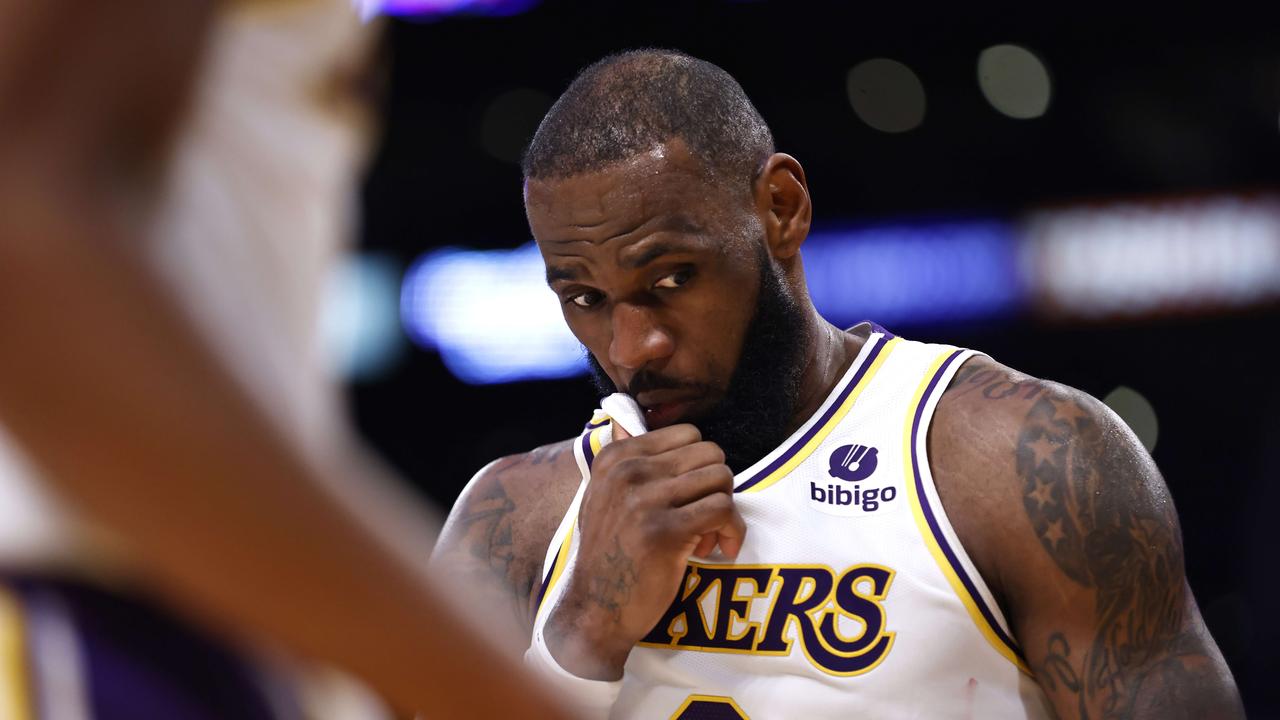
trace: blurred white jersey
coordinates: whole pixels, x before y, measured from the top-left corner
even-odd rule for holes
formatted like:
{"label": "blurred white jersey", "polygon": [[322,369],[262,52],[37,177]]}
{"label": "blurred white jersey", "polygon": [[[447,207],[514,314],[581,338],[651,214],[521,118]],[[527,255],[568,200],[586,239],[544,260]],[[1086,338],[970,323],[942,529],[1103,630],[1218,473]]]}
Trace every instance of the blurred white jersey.
{"label": "blurred white jersey", "polygon": [[[903,340],[876,326],[860,353],[817,412],[781,446],[735,478],[736,501],[749,529],[739,558],[731,562],[718,555],[689,565],[681,588],[667,613],[630,655],[612,718],[763,719],[784,718],[1039,718],[1052,717],[1045,697],[1029,672],[999,607],[954,533],[935,491],[926,452],[927,431],[940,394],[973,351]],[[578,537],[574,524],[582,494],[581,488],[549,549],[535,631],[539,633],[573,570]],[[586,485],[594,455],[612,438],[609,417],[598,412],[575,448]]]}

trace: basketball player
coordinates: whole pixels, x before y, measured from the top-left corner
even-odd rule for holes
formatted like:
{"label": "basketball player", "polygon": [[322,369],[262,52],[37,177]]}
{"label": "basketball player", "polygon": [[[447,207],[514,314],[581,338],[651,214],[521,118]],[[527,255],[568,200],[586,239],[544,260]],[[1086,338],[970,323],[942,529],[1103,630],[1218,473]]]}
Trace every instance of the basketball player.
{"label": "basketball player", "polygon": [[[172,0],[124,0],[112,3],[0,0],[0,423],[12,442],[0,442],[0,719],[19,720],[384,717],[378,705],[353,692],[308,692],[316,684],[291,682],[300,663],[267,659],[264,645],[346,669],[365,679],[399,710],[448,717],[560,716],[509,660],[489,648],[427,578],[420,557],[431,536],[417,509],[384,483],[339,418],[336,386],[319,356],[319,293],[343,235],[362,143],[360,117],[342,81],[368,40],[346,0],[221,4]],[[191,117],[174,132],[190,94]],[[208,46],[202,74],[194,71]]]}
{"label": "basketball player", "polygon": [[621,718],[1241,717],[1238,691],[1186,584],[1177,516],[1156,466],[1118,416],[1081,391],[1025,375],[975,351],[911,341],[870,322],[843,331],[819,317],[806,292],[801,250],[813,215],[804,172],[797,159],[775,151],[770,131],[733,78],[713,65],[672,51],[638,51],[605,58],[581,73],[543,119],[524,162],[526,213],[569,327],[587,349],[602,394],[625,393],[636,405],[611,394],[579,437],[496,461],[479,472],[454,508],[437,553],[495,594],[512,599],[532,641],[526,662],[574,696],[582,713]]}

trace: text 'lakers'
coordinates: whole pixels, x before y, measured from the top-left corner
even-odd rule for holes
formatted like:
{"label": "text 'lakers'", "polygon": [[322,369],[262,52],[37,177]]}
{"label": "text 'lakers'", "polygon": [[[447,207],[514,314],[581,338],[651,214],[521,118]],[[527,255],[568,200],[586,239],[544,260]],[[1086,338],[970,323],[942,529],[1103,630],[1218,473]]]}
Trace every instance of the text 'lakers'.
{"label": "text 'lakers'", "polygon": [[859,675],[879,665],[892,647],[894,634],[886,630],[885,600],[895,573],[892,569],[872,564],[857,565],[838,573],[822,565],[750,565],[716,566],[690,563],[676,599],[652,631],[639,643],[645,647],[779,656],[790,655],[796,642],[809,661],[824,672],[836,675]]}

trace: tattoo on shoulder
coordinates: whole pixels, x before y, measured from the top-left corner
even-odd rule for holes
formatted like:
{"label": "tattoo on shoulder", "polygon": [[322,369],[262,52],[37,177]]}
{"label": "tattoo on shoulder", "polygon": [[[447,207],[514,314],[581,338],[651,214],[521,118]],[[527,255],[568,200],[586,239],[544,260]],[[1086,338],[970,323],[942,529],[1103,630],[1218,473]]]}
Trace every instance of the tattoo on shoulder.
{"label": "tattoo on shoulder", "polygon": [[[503,580],[508,580],[513,551],[512,513],[516,510],[516,505],[507,493],[500,476],[478,496],[469,498],[458,520],[466,538],[469,551],[473,557],[486,561],[491,570]],[[500,464],[494,471],[500,474],[504,468]]]}
{"label": "tattoo on shoulder", "polygon": [[565,443],[558,443],[554,445],[541,447],[531,453],[530,464],[535,466],[552,463],[560,457],[568,445]]}
{"label": "tattoo on shoulder", "polygon": [[[467,553],[476,560],[481,571],[499,581],[511,594],[518,618],[527,615],[529,602],[539,581],[542,548],[537,548],[537,552],[520,552],[517,546],[516,518],[519,508],[516,500],[508,490],[510,483],[526,482],[528,478],[521,476],[534,466],[550,466],[562,455],[568,444],[560,443],[536,449],[532,452],[503,459],[491,469],[489,481],[460,507],[457,521]],[[516,493],[516,497],[525,497],[524,493]]]}
{"label": "tattoo on shoulder", "polygon": [[1095,593],[1096,635],[1089,648],[1071,648],[1064,633],[1056,632],[1049,636],[1046,658],[1036,671],[1048,691],[1064,690],[1078,697],[1081,718],[1091,717],[1088,708],[1100,709],[1102,717],[1128,718],[1141,709],[1161,717],[1160,708],[1173,709],[1167,702],[1184,702],[1192,689],[1214,681],[1202,644],[1184,627],[1184,573],[1181,541],[1176,515],[1162,488],[1141,474],[1137,451],[1102,425],[1092,412],[1065,392],[1044,392],[1029,410],[1017,440],[1015,465],[1022,484],[1024,509],[1044,550],[1067,577]]}
{"label": "tattoo on shoulder", "polygon": [[947,390],[949,395],[976,395],[989,400],[1006,400],[1010,399],[1033,400],[1048,393],[1048,384],[1033,377],[1015,377],[1001,369],[992,368],[976,362],[970,362],[961,367],[955,374]]}

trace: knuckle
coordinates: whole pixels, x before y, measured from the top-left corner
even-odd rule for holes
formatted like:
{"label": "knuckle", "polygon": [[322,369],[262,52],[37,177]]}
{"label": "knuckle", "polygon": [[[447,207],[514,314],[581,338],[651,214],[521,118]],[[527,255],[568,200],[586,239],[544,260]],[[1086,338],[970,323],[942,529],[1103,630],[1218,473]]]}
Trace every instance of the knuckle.
{"label": "knuckle", "polygon": [[734,507],[734,503],[732,497],[724,493],[716,493],[708,497],[707,503],[708,512],[717,517],[724,517],[733,513]]}
{"label": "knuckle", "polygon": [[605,445],[596,455],[595,462],[596,466],[603,465],[607,467],[626,455],[626,444],[622,441],[616,441]]}
{"label": "knuckle", "polygon": [[699,443],[702,439],[701,431],[693,424],[686,423],[675,427],[680,431],[679,439],[683,441],[687,444]]}
{"label": "knuckle", "polygon": [[716,443],[709,441],[700,441],[696,447],[698,447],[700,454],[704,455],[710,464],[714,465],[723,463],[725,459],[725,455],[723,449]]}
{"label": "knuckle", "polygon": [[643,458],[629,457],[616,461],[610,471],[610,475],[622,482],[627,483],[635,483],[643,479],[645,475],[645,469],[646,463]]}
{"label": "knuckle", "polygon": [[731,492],[734,485],[735,476],[733,470],[727,465],[722,462],[712,468],[715,476],[727,491]]}

